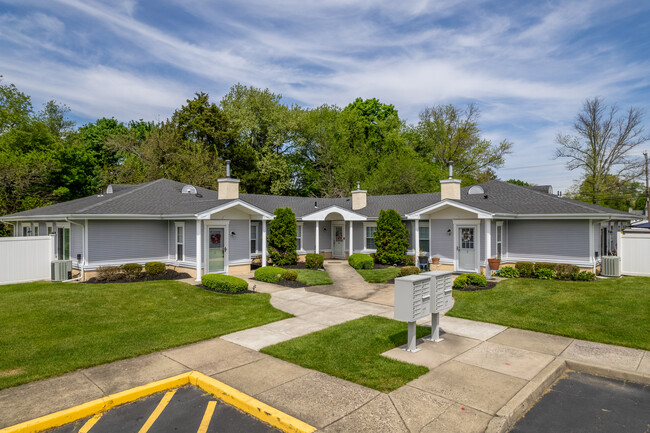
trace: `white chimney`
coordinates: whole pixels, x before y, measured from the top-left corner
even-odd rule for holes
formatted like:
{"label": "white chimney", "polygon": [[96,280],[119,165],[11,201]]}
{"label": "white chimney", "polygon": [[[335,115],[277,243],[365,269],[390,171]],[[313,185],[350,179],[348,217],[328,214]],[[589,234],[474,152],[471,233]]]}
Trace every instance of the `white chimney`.
{"label": "white chimney", "polygon": [[449,161],[449,178],[440,181],[441,185],[441,200],[450,199],[460,200],[461,180],[453,179],[453,161]]}
{"label": "white chimney", "polygon": [[239,186],[240,180],[231,178],[230,175],[230,160],[226,160],[226,177],[218,179],[218,199],[220,200],[239,199]]}
{"label": "white chimney", "polygon": [[365,208],[367,204],[367,190],[361,190],[360,186],[360,182],[357,182],[357,189],[351,192],[352,196],[352,210],[359,210]]}

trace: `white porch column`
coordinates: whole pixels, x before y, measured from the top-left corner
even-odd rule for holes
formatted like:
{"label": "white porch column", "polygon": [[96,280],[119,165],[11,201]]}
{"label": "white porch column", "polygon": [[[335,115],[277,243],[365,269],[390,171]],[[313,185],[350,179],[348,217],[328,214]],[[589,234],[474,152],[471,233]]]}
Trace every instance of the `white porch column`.
{"label": "white porch column", "polygon": [[414,246],[413,246],[415,253],[414,252],[415,258],[415,265],[419,267],[419,258],[418,260],[419,254],[419,219],[415,219],[414,222]]}
{"label": "white porch column", "polygon": [[349,255],[352,255],[353,253],[353,221],[350,221],[349,224],[350,224],[349,233]]}
{"label": "white porch column", "polygon": [[266,232],[267,234],[266,220],[262,220],[262,261],[261,266],[263,267],[267,265],[267,251]]}
{"label": "white porch column", "polygon": [[202,257],[202,238],[201,233],[202,221],[197,219],[196,224],[196,281],[199,282],[201,281]]}
{"label": "white porch column", "polygon": [[486,258],[485,262],[486,276],[489,280],[492,278],[488,260],[490,258],[492,258],[491,237],[491,224],[492,220],[486,218],[485,223],[485,254]]}
{"label": "white porch column", "polygon": [[319,220],[315,221],[315,253],[318,254],[319,254]]}

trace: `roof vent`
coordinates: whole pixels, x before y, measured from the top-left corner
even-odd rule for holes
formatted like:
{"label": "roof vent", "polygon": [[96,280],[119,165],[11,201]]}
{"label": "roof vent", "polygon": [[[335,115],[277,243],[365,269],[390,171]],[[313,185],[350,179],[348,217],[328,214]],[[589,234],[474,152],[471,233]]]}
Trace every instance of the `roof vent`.
{"label": "roof vent", "polygon": [[107,189],[106,190],[106,194],[111,194],[115,191],[113,191],[113,187],[112,185],[108,185]]}
{"label": "roof vent", "polygon": [[184,185],[181,192],[184,194],[195,194],[196,196],[197,192],[196,187],[195,187],[191,185]]}
{"label": "roof vent", "polygon": [[484,189],[480,186],[478,185],[474,185],[468,190],[468,194],[470,195],[474,195],[485,194],[485,193]]}

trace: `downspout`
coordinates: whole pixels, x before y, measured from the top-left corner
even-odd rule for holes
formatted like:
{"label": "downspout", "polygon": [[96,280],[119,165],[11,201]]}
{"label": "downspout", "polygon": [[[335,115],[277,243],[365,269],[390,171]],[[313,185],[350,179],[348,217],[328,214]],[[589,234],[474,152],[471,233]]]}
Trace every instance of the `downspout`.
{"label": "downspout", "polygon": [[82,262],[77,264],[81,265],[80,266],[81,273],[79,277],[67,280],[62,281],[64,282],[70,282],[74,281],[83,280],[84,276],[84,262],[86,259],[86,253],[83,249],[85,234],[85,226],[81,224],[74,222],[69,219],[69,217],[65,217],[65,221],[71,224],[73,224],[82,227],[82,252],[84,256]]}

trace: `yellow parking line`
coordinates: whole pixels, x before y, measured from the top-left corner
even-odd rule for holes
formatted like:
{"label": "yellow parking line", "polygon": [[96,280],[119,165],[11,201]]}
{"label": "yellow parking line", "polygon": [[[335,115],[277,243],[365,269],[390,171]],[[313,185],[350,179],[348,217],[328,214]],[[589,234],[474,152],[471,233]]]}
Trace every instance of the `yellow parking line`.
{"label": "yellow parking line", "polygon": [[209,401],[205,413],[198,430],[197,433],[206,433],[210,422],[214,412],[216,405],[217,401]]}
{"label": "yellow parking line", "polygon": [[87,421],[79,431],[78,433],[87,433],[99,420],[102,416],[102,412],[94,416]]}
{"label": "yellow parking line", "polygon": [[156,420],[163,411],[175,393],[176,389],[168,392],[163,397],[156,408],[152,413],[146,422],[143,426],[138,433],[146,433]]}

